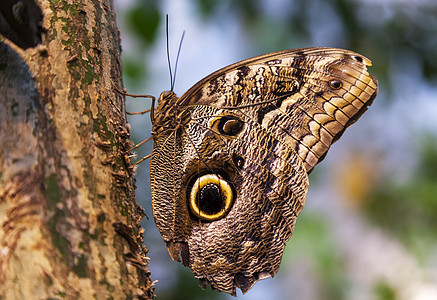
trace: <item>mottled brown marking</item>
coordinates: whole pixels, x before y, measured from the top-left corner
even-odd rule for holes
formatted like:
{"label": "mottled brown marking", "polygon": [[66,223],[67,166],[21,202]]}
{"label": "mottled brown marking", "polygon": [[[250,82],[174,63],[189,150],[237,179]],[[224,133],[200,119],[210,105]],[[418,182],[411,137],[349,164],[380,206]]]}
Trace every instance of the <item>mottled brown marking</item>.
{"label": "mottled brown marking", "polygon": [[[151,184],[153,212],[156,224],[172,258],[189,266],[203,288],[208,284],[215,289],[235,295],[237,286],[245,293],[259,280],[272,276],[278,271],[285,245],[290,238],[298,215],[304,206],[308,183],[308,173],[324,158],[332,143],[339,138],[346,128],[358,119],[377,95],[377,80],[366,72],[371,61],[351,51],[331,48],[306,48],[266,54],[228,66],[202,79],[178,99],[172,92],[160,97],[153,128],[155,142],[151,162]],[[236,197],[232,207],[225,217],[210,223],[191,217],[187,204],[187,196],[191,180],[205,173],[214,173],[226,179],[235,190]]]}

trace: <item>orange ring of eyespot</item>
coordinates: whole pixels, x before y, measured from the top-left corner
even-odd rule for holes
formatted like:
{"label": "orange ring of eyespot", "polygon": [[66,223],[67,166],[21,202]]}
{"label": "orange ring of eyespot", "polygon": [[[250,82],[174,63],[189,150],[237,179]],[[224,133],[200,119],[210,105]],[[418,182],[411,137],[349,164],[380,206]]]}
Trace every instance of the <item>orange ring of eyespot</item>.
{"label": "orange ring of eyespot", "polygon": [[329,86],[334,89],[337,90],[341,88],[342,88],[343,85],[341,81],[334,79],[335,80],[331,80],[329,83]]}
{"label": "orange ring of eyespot", "polygon": [[[229,183],[221,178],[214,174],[206,174],[196,179],[194,184],[190,193],[189,204],[190,209],[194,216],[207,221],[212,221],[217,220],[225,216],[229,211],[232,205],[233,199],[233,191]],[[214,214],[208,214],[200,210],[196,202],[197,194],[204,187],[209,184],[213,184],[218,185],[222,194],[223,192],[224,203],[224,207],[218,212]]]}

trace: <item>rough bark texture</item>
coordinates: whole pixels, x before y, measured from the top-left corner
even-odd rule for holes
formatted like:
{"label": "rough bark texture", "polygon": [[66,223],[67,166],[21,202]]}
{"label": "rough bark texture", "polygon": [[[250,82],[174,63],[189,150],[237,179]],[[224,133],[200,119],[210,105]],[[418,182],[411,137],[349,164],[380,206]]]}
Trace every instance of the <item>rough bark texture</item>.
{"label": "rough bark texture", "polygon": [[142,231],[138,225],[144,213],[134,200],[133,169],[128,157],[122,154],[130,145],[123,98],[112,91],[114,87],[121,88],[120,49],[112,1],[84,0],[40,0],[40,4],[44,14],[44,26],[48,31],[40,47],[23,51],[7,42],[0,41],[0,299],[108,299],[151,298],[153,294],[152,282],[147,268],[146,251],[142,246]]}

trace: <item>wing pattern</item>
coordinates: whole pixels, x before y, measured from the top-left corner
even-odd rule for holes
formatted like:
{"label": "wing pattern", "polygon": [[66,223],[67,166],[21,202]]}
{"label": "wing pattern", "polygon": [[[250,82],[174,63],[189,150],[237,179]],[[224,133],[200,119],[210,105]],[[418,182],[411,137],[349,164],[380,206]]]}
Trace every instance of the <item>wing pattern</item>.
{"label": "wing pattern", "polygon": [[178,99],[172,92],[165,92],[161,95],[155,115],[154,130],[154,146],[151,162],[152,203],[155,221],[172,258],[191,268],[195,277],[200,279],[201,286],[208,284],[213,288],[235,295],[237,286],[245,293],[259,280],[274,275],[278,270],[285,245],[292,235],[297,216],[303,208],[308,187],[308,173],[323,159],[332,143],[338,139],[347,127],[357,120],[372,102],[377,92],[377,80],[367,72],[366,67],[371,65],[368,59],[354,52],[330,48],[307,48],[273,53],[240,62],[220,70],[204,78]]}

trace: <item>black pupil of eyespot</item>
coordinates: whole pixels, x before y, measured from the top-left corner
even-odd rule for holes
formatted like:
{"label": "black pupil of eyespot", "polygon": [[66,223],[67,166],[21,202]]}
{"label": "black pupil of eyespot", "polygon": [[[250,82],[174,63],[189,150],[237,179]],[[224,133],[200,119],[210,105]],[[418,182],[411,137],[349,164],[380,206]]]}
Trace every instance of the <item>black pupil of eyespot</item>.
{"label": "black pupil of eyespot", "polygon": [[341,82],[337,80],[332,80],[330,83],[331,87],[335,89],[337,89],[341,87]]}
{"label": "black pupil of eyespot", "polygon": [[219,127],[219,132],[223,134],[232,136],[238,134],[243,128],[243,122],[240,120],[236,118],[232,117],[224,117],[220,119]]}
{"label": "black pupil of eyespot", "polygon": [[242,169],[244,165],[245,161],[242,157],[237,154],[234,153],[233,156],[233,161],[235,165],[238,169]]}
{"label": "black pupil of eyespot", "polygon": [[359,62],[363,62],[363,58],[359,56],[354,56],[354,59],[358,61]]}
{"label": "black pupil of eyespot", "polygon": [[201,188],[196,198],[198,207],[200,211],[208,215],[213,215],[219,213],[223,209],[225,202],[220,188],[217,184],[210,183]]}

